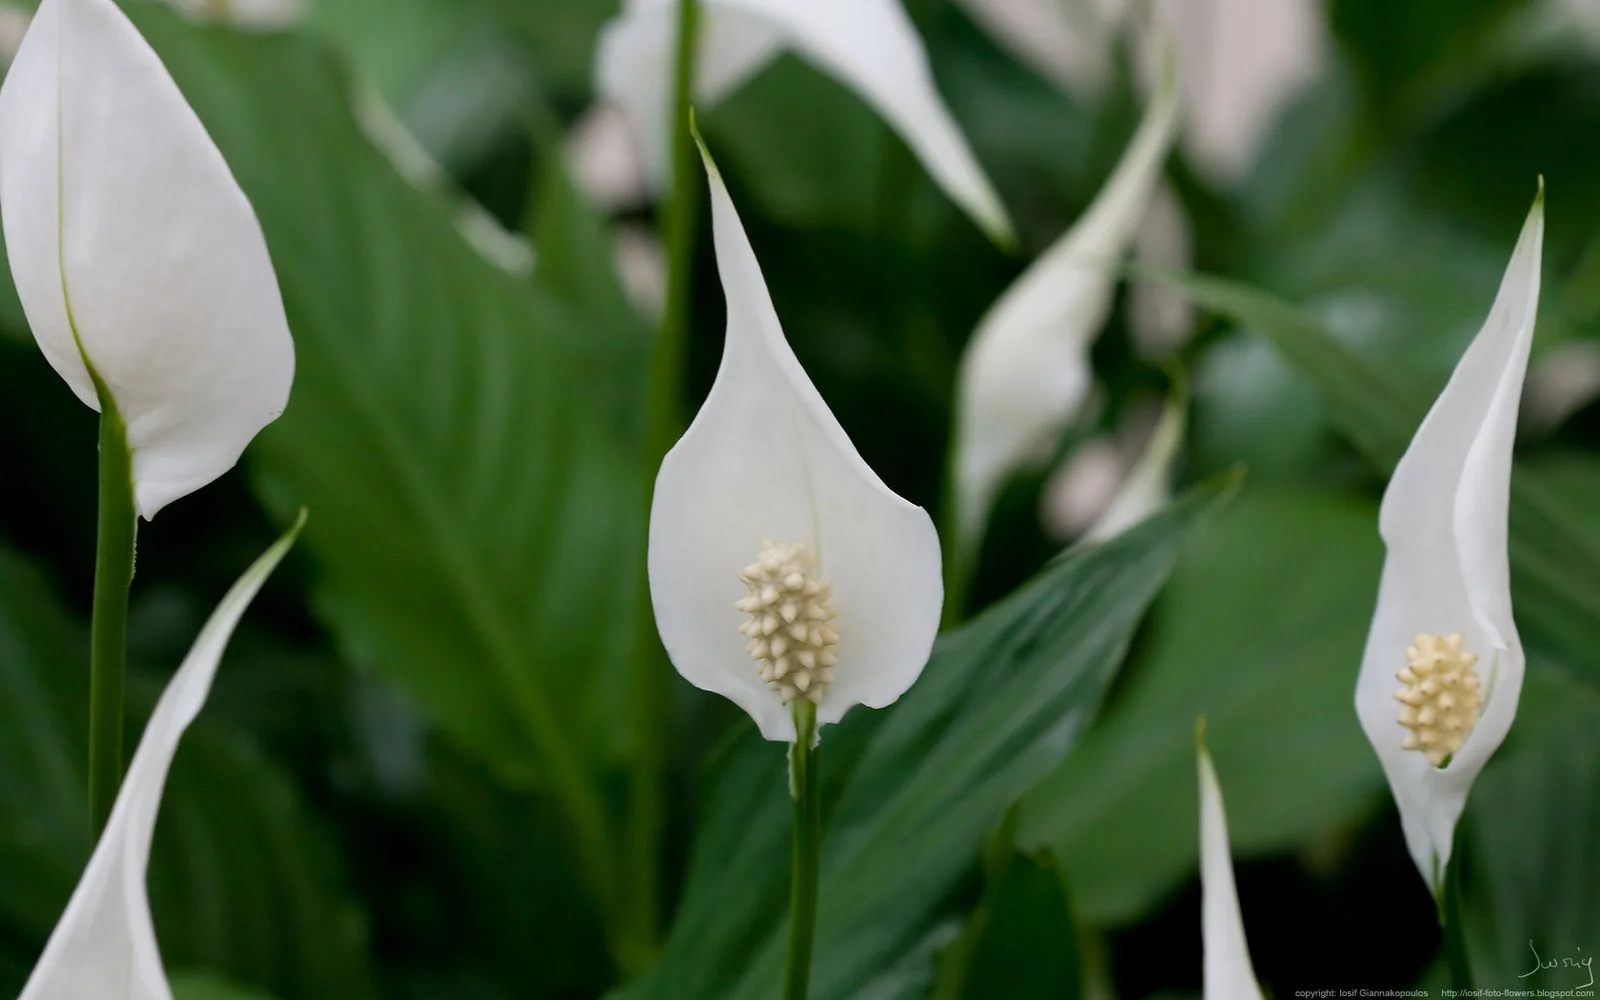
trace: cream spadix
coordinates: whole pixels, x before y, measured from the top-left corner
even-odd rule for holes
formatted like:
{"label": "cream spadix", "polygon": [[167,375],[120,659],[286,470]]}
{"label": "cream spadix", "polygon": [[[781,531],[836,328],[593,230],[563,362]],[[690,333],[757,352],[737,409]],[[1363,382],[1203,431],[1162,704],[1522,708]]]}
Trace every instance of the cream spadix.
{"label": "cream spadix", "polygon": [[157,704],[130,765],[106,827],[67,906],[21,994],[20,1000],[167,1000],[173,996],[162,965],[145,886],[152,837],[167,775],[182,736],[204,705],[222,655],[241,616],[294,541],[305,519],[301,519],[242,575],[217,606]]}
{"label": "cream spadix", "polygon": [[[993,239],[1009,243],[1012,230],[1005,209],[937,91],[925,49],[899,0],[701,0],[694,102],[704,109],[730,94],[785,50],[791,50],[852,89],[899,133],[937,183]],[[622,107],[635,125],[648,176],[659,186],[668,178],[678,0],[631,0],[603,32],[596,60],[596,91]]]}
{"label": "cream spadix", "polygon": [[1263,994],[1253,971],[1235,885],[1224,804],[1215,768],[1204,740],[1203,730],[1197,730],[1197,758],[1200,810],[1200,861],[1202,888],[1202,929],[1204,961],[1203,1000],[1262,1000]]}
{"label": "cream spadix", "polygon": [[43,0],[0,91],[0,204],[10,265],[29,324],[47,359],[84,403],[101,410],[101,386],[125,422],[138,509],[145,518],[231,469],[254,434],[284,411],[293,375],[293,347],[269,254],[254,212],[215,145],[152,49],[112,0]]}
{"label": "cream spadix", "polygon": [[1394,471],[1380,510],[1380,529],[1387,551],[1377,603],[1355,693],[1358,716],[1380,759],[1396,801],[1410,853],[1431,890],[1439,894],[1456,826],[1472,784],[1513,723],[1524,672],[1524,654],[1512,615],[1507,543],[1509,484],[1518,409],[1538,307],[1544,215],[1542,184],[1487,318]]}
{"label": "cream spadix", "polygon": [[752,248],[715,166],[702,148],[710,184],[716,254],[727,304],[727,329],[721,365],[707,399],[684,435],[664,458],[656,481],[649,528],[648,570],[655,617],[665,647],[678,671],[695,686],[723,695],[750,713],[767,739],[791,742],[797,737],[791,703],[799,697],[815,702],[817,724],[836,722],[856,703],[880,708],[896,700],[920,676],[938,627],[943,597],[939,541],[928,513],[891,492],[866,464],[801,367],[785,338]]}
{"label": "cream spadix", "polygon": [[1110,179],[1078,222],[1025,271],[986,312],[968,345],[958,375],[954,462],[954,484],[960,545],[976,546],[996,494],[1008,477],[1029,464],[1046,460],[1063,430],[1077,414],[1092,384],[1089,350],[1110,309],[1118,260],[1134,239],[1172,143],[1179,105],[1177,73],[1169,54],[1158,88],[1136,133]]}

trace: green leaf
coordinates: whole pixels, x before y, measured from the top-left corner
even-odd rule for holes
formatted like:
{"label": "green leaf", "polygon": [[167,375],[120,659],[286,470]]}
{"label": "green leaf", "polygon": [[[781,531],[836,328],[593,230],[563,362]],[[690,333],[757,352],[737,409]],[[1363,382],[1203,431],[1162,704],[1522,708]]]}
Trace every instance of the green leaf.
{"label": "green leaf", "polygon": [[[1162,584],[1183,541],[1228,487],[1212,486],[1192,494],[1158,517],[1103,547],[1077,551],[1044,570],[1034,581],[963,628],[942,638],[919,682],[887,712],[858,711],[823,732],[820,750],[825,814],[821,889],[812,997],[926,996],[934,949],[959,906],[954,893],[975,868],[984,836],[1016,798],[1066,754],[1094,714],[1148,604]],[[782,749],[746,731],[721,759],[712,780],[681,912],[659,962],[621,995],[636,1000],[653,997],[768,998],[776,992],[783,958],[789,817]]]}
{"label": "green leaf", "polygon": [[1104,927],[1135,920],[1196,869],[1198,847],[1192,824],[1172,819],[1196,815],[1193,721],[1203,714],[1213,755],[1228,778],[1228,810],[1233,845],[1241,856],[1282,850],[1366,809],[1383,787],[1382,774],[1352,710],[1355,677],[1373,608],[1382,555],[1373,507],[1306,494],[1246,494],[1192,541],[1154,610],[1147,644],[1128,672],[1125,686],[1077,751],[1024,799],[1018,841],[1024,850],[1048,847],[1064,862],[1083,921]]}
{"label": "green leaf", "polygon": [[[1008,842],[1005,853],[988,873],[985,899],[969,921],[964,934],[943,957],[948,962],[932,1000],[982,1000],[996,996],[1014,1000],[1076,1000],[1083,991],[1083,970],[1078,950],[1077,931],[1063,873],[1049,851],[1033,856],[1017,853]],[[959,982],[945,978],[952,969],[959,969]]]}
{"label": "green leaf", "polygon": [[304,540],[321,570],[315,601],[349,659],[401,685],[457,743],[492,762],[508,779],[545,781],[573,819],[591,876],[604,894],[608,834],[593,771],[622,754],[620,669],[634,636],[631,596],[643,573],[644,491],[631,441],[607,421],[593,382],[608,362],[591,335],[550,293],[514,279],[478,257],[457,235],[445,205],[410,188],[355,128],[339,68],[322,48],[303,38],[198,31],[160,8],[140,7],[138,20],[224,153],[261,218],[296,337],[297,378],[288,412],[260,436],[253,453],[259,495],[282,518],[302,503],[316,512]]}
{"label": "green leaf", "polygon": [[1464,919],[1475,985],[1570,991],[1595,982],[1591,975],[1600,943],[1600,763],[1594,742],[1600,729],[1600,692],[1574,681],[1568,672],[1534,668],[1526,676],[1516,719],[1507,740],[1475,785],[1456,838],[1462,850]]}
{"label": "green leaf", "polygon": [[202,972],[181,972],[170,975],[170,982],[175,1000],[272,1000],[266,995],[242,988],[224,979]]}
{"label": "green leaf", "polygon": [[[284,773],[238,738],[218,732],[203,719],[187,735],[170,775],[154,840],[148,884],[162,954],[172,963],[219,969],[238,981],[260,984],[286,996],[370,997],[364,920],[343,892],[336,866]],[[15,993],[46,941],[81,874],[89,853],[86,790],[87,644],[81,630],[68,620],[43,582],[18,558],[0,549],[0,775],[0,941],[0,971],[18,969],[14,982],[0,978],[0,994]],[[154,684],[134,686],[152,704]]]}
{"label": "green leaf", "polygon": [[[1134,267],[1134,276],[1176,289],[1202,307],[1227,316],[1267,340],[1321,393],[1339,427],[1379,470],[1387,474],[1400,459],[1436,393],[1406,385],[1350,350],[1304,313],[1265,292],[1237,282],[1207,276],[1178,274]],[[1546,643],[1592,683],[1600,684],[1600,662],[1592,654],[1600,645],[1600,534],[1540,468],[1519,464],[1512,474],[1510,552],[1518,620],[1532,641]]]}

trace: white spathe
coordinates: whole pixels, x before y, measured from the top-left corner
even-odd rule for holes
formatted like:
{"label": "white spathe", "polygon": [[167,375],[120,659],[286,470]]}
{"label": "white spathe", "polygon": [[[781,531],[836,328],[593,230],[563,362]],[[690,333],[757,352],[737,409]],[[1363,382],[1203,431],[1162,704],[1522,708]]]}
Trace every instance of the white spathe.
{"label": "white spathe", "polygon": [[1200,863],[1202,888],[1203,1000],[1261,1000],[1263,994],[1253,971],[1235,885],[1224,805],[1215,767],[1201,736],[1197,741],[1197,750],[1200,810]]}
{"label": "white spathe", "polygon": [[217,606],[157,704],[130,765],[106,827],[67,906],[20,996],[22,1000],[171,1000],[172,992],[165,975],[152,922],[145,883],[152,838],[167,775],[182,736],[203,706],[225,648],[241,616],[297,536],[305,517],[301,519],[242,575]]}
{"label": "white spathe", "polygon": [[[1012,230],[1006,211],[936,88],[925,49],[899,0],[701,0],[694,101],[704,108],[730,94],[783,51],[791,50],[852,89],[899,133],[938,184],[993,240],[1010,242]],[[677,0],[631,0],[602,33],[596,63],[597,94],[622,106],[637,130],[648,177],[659,187],[669,178],[678,10]]]}
{"label": "white spathe", "polygon": [[1115,265],[1135,237],[1172,142],[1179,108],[1178,78],[1170,59],[1142,122],[1110,179],[1078,222],[1027,269],[988,310],[968,344],[958,374],[954,469],[959,545],[976,546],[997,491],[1018,469],[1047,459],[1061,433],[1075,417],[1093,385],[1089,350],[1109,311],[1116,280]]}
{"label": "white spathe", "polygon": [[795,741],[792,712],[761,677],[739,628],[746,617],[734,607],[748,593],[739,573],[756,559],[767,541],[806,544],[817,559],[818,576],[831,584],[838,636],[836,676],[816,709],[818,725],[836,722],[856,703],[881,708],[896,700],[921,674],[937,632],[943,596],[939,539],[928,513],[893,493],[865,463],[801,367],[785,338],[752,248],[714,164],[705,157],[712,195],[713,233],[728,315],[723,356],[714,384],[692,424],[664,459],[656,481],[649,528],[648,567],[654,614],[663,643],[678,671],[695,686],[728,697],[751,715],[767,740]]}
{"label": "white spathe", "polygon": [[43,0],[0,91],[0,204],[9,259],[19,296],[36,339],[50,363],[86,405],[101,408],[89,365],[99,375],[127,426],[139,513],[150,519],[162,506],[207,484],[232,467],[255,434],[284,411],[295,367],[293,347],[272,264],[256,217],[222,157],[153,50],[112,0]]}
{"label": "white spathe", "polygon": [[[1542,185],[1516,246],[1485,325],[1469,347],[1393,473],[1380,513],[1380,532],[1388,548],[1377,603],[1355,693],[1356,712],[1379,757],[1396,800],[1410,853],[1429,887],[1437,894],[1450,856],[1454,830],[1472,784],[1513,723],[1524,673],[1524,654],[1512,615],[1507,543],[1509,482],[1519,402],[1537,315],[1544,217]],[[1460,632],[1464,648],[1476,656],[1483,710],[1463,745],[1442,768],[1433,766],[1422,752],[1403,749],[1397,673],[1407,666],[1407,649],[1418,634],[1448,636]]]}

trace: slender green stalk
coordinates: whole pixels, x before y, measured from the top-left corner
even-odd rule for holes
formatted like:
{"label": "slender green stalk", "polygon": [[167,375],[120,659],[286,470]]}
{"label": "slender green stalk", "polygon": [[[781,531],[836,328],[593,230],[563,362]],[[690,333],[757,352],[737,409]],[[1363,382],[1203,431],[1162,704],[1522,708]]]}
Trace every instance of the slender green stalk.
{"label": "slender green stalk", "polygon": [[1438,905],[1438,913],[1446,958],[1452,987],[1457,991],[1474,989],[1461,909],[1461,881],[1459,857],[1455,853],[1447,865]]}
{"label": "slender green stalk", "polygon": [[[689,126],[699,21],[699,0],[679,0],[674,85],[674,126],[672,132],[673,186],[663,225],[668,259],[667,291],[662,326],[654,347],[650,376],[647,468],[653,472],[682,429],[683,414],[682,387],[691,315],[692,272],[700,173]],[[641,579],[639,590],[640,632],[633,659],[630,691],[636,744],[630,772],[628,846],[633,931],[626,953],[619,956],[625,971],[635,971],[651,958],[659,936],[659,854],[662,828],[664,755],[668,739],[666,658],[655,631],[647,587]],[[646,477],[646,496],[654,479]]]}
{"label": "slender green stalk", "polygon": [[98,533],[91,631],[91,676],[89,732],[89,801],[93,836],[97,841],[108,820],[123,777],[122,749],[128,597],[133,574],[137,515],[134,498],[131,461],[124,423],[109,393],[95,378],[102,409],[100,424]]}
{"label": "slender green stalk", "polygon": [[796,740],[790,751],[790,789],[793,802],[794,823],[789,941],[783,994],[784,1000],[805,1000],[808,994],[817,908],[821,833],[820,776],[817,771],[819,753],[815,745],[815,706],[808,700],[798,699],[795,706]]}

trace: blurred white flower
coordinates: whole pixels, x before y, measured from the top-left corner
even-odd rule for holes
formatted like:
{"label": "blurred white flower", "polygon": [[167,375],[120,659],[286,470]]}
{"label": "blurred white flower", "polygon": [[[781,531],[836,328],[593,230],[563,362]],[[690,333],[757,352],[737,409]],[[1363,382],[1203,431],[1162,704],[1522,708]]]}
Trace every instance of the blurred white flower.
{"label": "blurred white flower", "polygon": [[33,15],[32,9],[10,2],[0,2],[0,61],[9,64],[16,54],[25,36]]}
{"label": "blurred white flower", "polygon": [[[701,107],[712,105],[735,90],[784,50],[792,50],[854,90],[902,136],[938,184],[992,238],[1005,243],[1011,239],[1011,225],[1003,206],[936,89],[925,49],[899,0],[702,0],[694,98]],[[659,187],[668,180],[678,6],[676,0],[629,0],[623,12],[608,24],[601,37],[596,66],[596,93],[623,106],[638,131],[648,177]]]}
{"label": "blurred white flower", "polygon": [[1203,1000],[1261,1000],[1263,994],[1254,974],[1244,930],[1235,885],[1224,805],[1215,769],[1201,731],[1197,731],[1197,757],[1200,809],[1200,863],[1202,890],[1202,929],[1204,956]]}
{"label": "blurred white flower", "polygon": [[[1184,145],[1196,165],[1213,180],[1227,185],[1239,179],[1254,161],[1263,138],[1289,99],[1323,70],[1329,48],[1322,5],[1315,0],[1155,0],[1153,16],[1175,35],[1185,102]],[[1093,100],[1110,74],[1116,34],[1138,19],[1134,14],[1146,4],[1123,0],[959,0],[1002,46],[1047,77],[1080,96]],[[1565,0],[1576,7],[1591,0]],[[1142,59],[1143,67],[1157,60]]]}
{"label": "blurred white flower", "polygon": [[1107,506],[1083,537],[1087,541],[1105,541],[1135,526],[1165,507],[1171,498],[1172,468],[1182,443],[1187,420],[1187,403],[1184,392],[1174,393],[1163,408],[1161,416],[1142,453]]}
{"label": "blurred white flower", "polygon": [[654,613],[663,643],[678,671],[696,687],[723,695],[751,714],[766,739],[793,742],[797,736],[790,703],[803,696],[816,704],[817,725],[836,722],[856,703],[881,708],[896,700],[919,676],[929,656],[943,605],[938,534],[926,512],[891,492],[861,458],[799,364],[786,340],[752,249],[715,166],[702,149],[711,186],[714,240],[727,304],[727,329],[722,361],[710,393],[688,430],[665,457],[656,480],[649,530],[648,567]]}
{"label": "blurred white flower", "polygon": [[20,1000],[172,1000],[152,921],[145,885],[151,842],[167,775],[181,738],[204,704],[222,655],[240,617],[298,535],[304,517],[245,572],[217,606],[157,704],[130,765],[108,823],[67,906],[21,994]]}
{"label": "blurred white flower", "polygon": [[1544,217],[1542,186],[1512,256],[1487,321],[1466,352],[1393,473],[1380,513],[1380,531],[1388,549],[1377,604],[1355,694],[1356,711],[1389,779],[1412,857],[1429,887],[1438,895],[1451,851],[1453,832],[1473,781],[1504,738],[1517,710],[1525,659],[1512,615],[1507,545],[1509,483],[1518,409],[1537,312]]}
{"label": "blurred white flower", "polygon": [[16,288],[36,339],[48,360],[83,402],[99,410],[98,381],[125,421],[139,513],[149,519],[164,505],[207,484],[233,466],[254,434],[284,411],[293,375],[294,352],[272,264],[257,219],[220,153],[152,49],[111,0],[43,0],[0,92],[0,213]]}
{"label": "blurred white flower", "polygon": [[977,545],[997,490],[1018,469],[1047,459],[1062,431],[1077,415],[1092,385],[1089,350],[1107,315],[1117,280],[1115,265],[1136,234],[1172,141],[1179,101],[1176,74],[1170,64],[1138,130],[1112,176],[1080,220],[1032,264],[986,313],[967,347],[958,375],[954,460],[954,483],[960,545]]}

